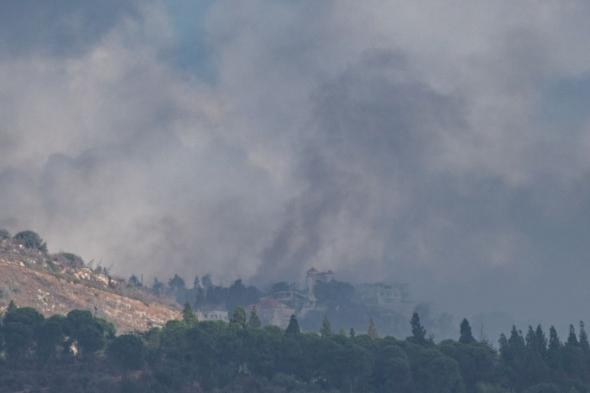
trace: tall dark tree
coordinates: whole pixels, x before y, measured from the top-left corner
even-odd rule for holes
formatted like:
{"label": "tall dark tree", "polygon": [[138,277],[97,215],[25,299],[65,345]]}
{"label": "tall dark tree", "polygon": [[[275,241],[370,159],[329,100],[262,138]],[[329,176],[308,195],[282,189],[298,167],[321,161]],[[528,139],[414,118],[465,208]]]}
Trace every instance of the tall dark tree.
{"label": "tall dark tree", "polygon": [[548,364],[552,369],[557,370],[561,369],[562,358],[561,360],[562,345],[559,338],[556,330],[554,326],[550,326],[550,331],[548,347],[547,354],[547,360]]}
{"label": "tall dark tree", "polygon": [[542,327],[540,324],[536,326],[535,333],[535,340],[536,348],[537,352],[541,354],[542,358],[546,359],[547,353],[547,348],[548,342]]}
{"label": "tall dark tree", "polygon": [[171,290],[176,291],[182,290],[186,288],[184,280],[177,274],[175,274],[174,277],[169,280],[168,285]]}
{"label": "tall dark tree", "polygon": [[194,312],[190,304],[187,302],[184,307],[182,312],[183,320],[188,326],[194,326],[198,321],[197,317]]}
{"label": "tall dark tree", "polygon": [[575,330],[575,329],[572,323],[569,326],[569,332],[567,340],[566,345],[574,347],[578,346],[578,341]]}
{"label": "tall dark tree", "polygon": [[256,307],[253,307],[250,313],[248,321],[248,327],[252,329],[258,329],[260,328],[262,324],[260,319],[258,315],[257,314]]}
{"label": "tall dark tree", "polygon": [[230,324],[236,326],[243,328],[246,327],[247,322],[246,317],[246,313],[243,307],[239,306],[234,309],[230,318]]}
{"label": "tall dark tree", "polygon": [[300,334],[300,329],[299,324],[295,315],[293,315],[295,314],[291,315],[289,323],[285,332],[286,335],[290,336],[294,336]]}
{"label": "tall dark tree", "polygon": [[412,336],[411,338],[415,343],[420,344],[426,344],[426,330],[422,325],[418,313],[414,312],[410,321],[411,327]]}
{"label": "tall dark tree", "polygon": [[585,330],[585,325],[583,321],[580,321],[579,326],[579,342],[580,346],[584,352],[590,353],[590,347],[587,334]]}
{"label": "tall dark tree", "polygon": [[470,325],[467,319],[463,319],[460,326],[460,335],[459,342],[465,344],[471,344],[476,342],[472,334],[472,330]]}
{"label": "tall dark tree", "polygon": [[322,325],[320,331],[321,336],[324,337],[328,337],[332,335],[332,331],[330,322],[328,319],[327,314],[324,314],[324,319],[323,317]]}

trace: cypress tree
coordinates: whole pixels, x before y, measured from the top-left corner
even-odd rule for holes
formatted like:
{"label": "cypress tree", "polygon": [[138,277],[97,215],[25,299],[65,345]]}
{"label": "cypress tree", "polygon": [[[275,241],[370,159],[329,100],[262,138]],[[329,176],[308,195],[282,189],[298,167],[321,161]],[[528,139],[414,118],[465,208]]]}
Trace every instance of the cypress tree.
{"label": "cypress tree", "polygon": [[260,319],[257,314],[256,309],[256,307],[253,307],[250,313],[248,324],[249,328],[253,329],[257,329],[261,327],[261,323]]}
{"label": "cypress tree", "polygon": [[471,344],[476,342],[472,334],[472,330],[470,325],[467,319],[466,318],[461,322],[460,327],[460,335],[459,342],[465,344]]}
{"label": "cypress tree", "polygon": [[411,321],[412,340],[418,344],[422,344],[426,343],[426,330],[422,325],[418,313],[414,312],[412,316]]}
{"label": "cypress tree", "polygon": [[561,368],[561,353],[562,345],[559,339],[556,329],[552,325],[550,328],[549,345],[548,343],[547,358],[548,364],[552,369],[557,370]]}
{"label": "cypress tree", "polygon": [[350,328],[349,334],[350,338],[354,338],[356,335],[355,329],[354,328]]}
{"label": "cypress tree", "polygon": [[293,336],[300,334],[300,328],[297,320],[295,314],[292,314],[287,328],[285,332],[286,335]]}
{"label": "cypress tree", "polygon": [[535,334],[535,340],[536,344],[537,352],[541,354],[543,358],[546,358],[547,354],[547,339],[541,325],[540,324],[536,327]]}
{"label": "cypress tree", "polygon": [[237,306],[234,310],[230,319],[230,324],[233,325],[241,327],[246,327],[246,313],[243,307],[239,306]]}
{"label": "cypress tree", "polygon": [[183,320],[188,326],[195,325],[198,321],[198,320],[189,303],[187,301],[184,306],[182,314],[183,318]]}
{"label": "cypress tree", "polygon": [[590,345],[589,345],[587,333],[585,331],[585,325],[583,321],[580,321],[579,326],[579,342],[580,346],[584,352],[589,353],[590,351]]}
{"label": "cypress tree", "polygon": [[578,346],[578,338],[577,340],[575,329],[573,325],[571,323],[569,326],[569,332],[566,344],[568,346],[574,347]]}
{"label": "cypress tree", "polygon": [[328,337],[332,335],[331,325],[328,319],[326,314],[325,314],[323,319],[322,324],[320,331],[321,336],[324,337]]}

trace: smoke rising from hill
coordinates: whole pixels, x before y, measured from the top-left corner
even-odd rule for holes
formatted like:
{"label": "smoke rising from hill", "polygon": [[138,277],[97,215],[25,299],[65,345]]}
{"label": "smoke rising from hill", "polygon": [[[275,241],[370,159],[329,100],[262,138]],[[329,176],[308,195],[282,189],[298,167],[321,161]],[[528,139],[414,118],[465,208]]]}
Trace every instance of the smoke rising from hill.
{"label": "smoke rising from hill", "polygon": [[[5,20],[0,27],[0,228],[39,230],[53,250],[67,249],[110,266],[122,274],[169,275],[176,271],[188,276],[208,272],[227,280],[238,276],[258,282],[299,277],[310,266],[333,269],[346,278],[358,280],[394,279],[411,282],[416,291],[460,312],[497,309],[522,312],[525,318],[539,318],[550,308],[555,318],[575,318],[588,295],[586,287],[590,163],[587,152],[590,142],[587,108],[590,84],[587,47],[589,7],[586,2],[497,2],[325,1],[282,2],[262,0],[239,2],[213,1],[193,28],[178,29],[178,16],[162,2],[101,2],[102,6],[58,2],[51,11],[45,2],[9,2],[6,15],[30,15],[43,34]],[[177,52],[195,50],[178,42],[192,42],[191,33],[208,48],[194,56],[193,64],[176,64]],[[192,71],[205,63],[214,71],[207,77]]]}

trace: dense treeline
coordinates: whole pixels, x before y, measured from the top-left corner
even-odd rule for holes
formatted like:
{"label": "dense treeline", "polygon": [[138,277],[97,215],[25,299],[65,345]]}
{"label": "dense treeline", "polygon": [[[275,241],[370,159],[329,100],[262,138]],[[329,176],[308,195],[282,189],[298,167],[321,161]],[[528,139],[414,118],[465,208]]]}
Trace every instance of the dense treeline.
{"label": "dense treeline", "polygon": [[86,311],[75,310],[64,316],[45,318],[34,309],[11,306],[3,316],[0,332],[0,391],[97,392],[305,392],[495,393],[506,392],[590,392],[590,348],[583,324],[577,332],[572,325],[565,344],[561,342],[554,328],[550,329],[548,338],[541,327],[529,328],[525,335],[514,327],[508,337],[502,335],[498,352],[487,343],[474,340],[468,321],[462,322],[458,341],[448,340],[437,343],[429,338],[416,313],[411,320],[412,336],[402,341],[392,337],[379,338],[376,326],[371,322],[367,334],[333,332],[326,318],[319,334],[301,332],[296,317],[292,317],[286,331],[272,326],[262,327],[255,311],[249,315],[240,307],[234,311],[230,322],[198,322],[189,305],[184,309],[182,321],[170,321],[163,327],[140,333],[116,336],[112,325]]}

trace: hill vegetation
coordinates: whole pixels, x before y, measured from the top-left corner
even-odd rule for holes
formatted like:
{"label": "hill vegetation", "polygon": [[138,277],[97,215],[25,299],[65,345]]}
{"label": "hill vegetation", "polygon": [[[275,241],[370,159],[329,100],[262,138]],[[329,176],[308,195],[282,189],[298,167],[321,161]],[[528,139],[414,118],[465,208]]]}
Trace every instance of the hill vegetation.
{"label": "hill vegetation", "polygon": [[237,392],[299,393],[308,392],[491,393],[521,392],[526,393],[584,393],[590,390],[590,346],[582,323],[577,331],[572,325],[565,343],[561,342],[554,328],[550,329],[548,338],[541,326],[528,328],[526,335],[515,327],[508,335],[500,338],[498,352],[490,344],[474,339],[468,320],[461,322],[458,340],[446,340],[437,343],[430,339],[417,314],[411,320],[412,335],[405,339],[378,336],[378,327],[372,324],[366,334],[332,331],[328,320],[324,321],[321,333],[302,332],[294,315],[285,330],[272,326],[261,327],[255,312],[248,314],[240,306],[233,312],[229,323],[206,321],[199,322],[188,305],[184,309],[182,321],[169,321],[163,328],[117,336],[112,324],[85,311],[75,310],[64,316],[44,317],[34,309],[17,307],[13,303],[1,319],[0,392]]}

